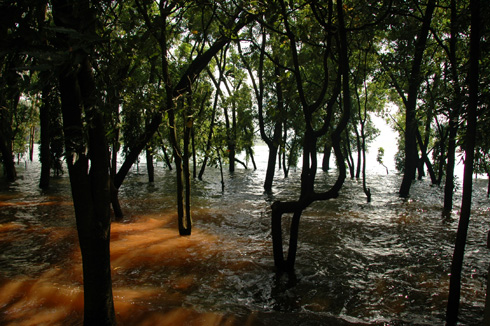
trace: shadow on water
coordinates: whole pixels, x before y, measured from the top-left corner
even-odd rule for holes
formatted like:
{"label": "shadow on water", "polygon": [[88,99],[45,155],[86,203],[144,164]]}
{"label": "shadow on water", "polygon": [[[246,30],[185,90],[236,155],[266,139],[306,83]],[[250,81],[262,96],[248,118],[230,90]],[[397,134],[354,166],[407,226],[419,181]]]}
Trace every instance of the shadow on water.
{"label": "shadow on water", "polygon": [[[225,190],[222,194],[218,171],[208,169],[202,181],[194,180],[192,197],[194,225],[192,237],[179,237],[177,231],[173,172],[159,169],[155,183],[149,185],[143,173],[132,173],[119,192],[126,216],[122,222],[112,224],[111,253],[114,296],[118,324],[126,325],[442,325],[448,288],[450,263],[457,224],[457,206],[450,219],[441,218],[442,189],[429,186],[425,180],[414,183],[411,198],[403,200],[397,197],[398,176],[368,176],[373,198],[372,203],[366,203],[360,181],[348,180],[338,199],[312,204],[302,216],[297,264],[294,275],[278,275],[273,267],[270,231],[270,205],[273,200],[295,199],[299,189],[299,172],[292,173],[288,179],[278,178],[271,194],[265,194],[262,188],[263,172],[240,170],[226,177]],[[80,255],[67,177],[56,179],[51,191],[37,189],[38,169],[34,166],[18,173],[24,178],[11,185],[0,184],[0,325],[81,325],[83,302]],[[490,204],[485,195],[486,180],[477,180],[472,220],[465,260],[461,314],[462,325],[479,324],[483,310],[487,268],[490,258],[486,245],[486,234],[490,220]],[[327,188],[335,176],[319,173],[319,187]]]}

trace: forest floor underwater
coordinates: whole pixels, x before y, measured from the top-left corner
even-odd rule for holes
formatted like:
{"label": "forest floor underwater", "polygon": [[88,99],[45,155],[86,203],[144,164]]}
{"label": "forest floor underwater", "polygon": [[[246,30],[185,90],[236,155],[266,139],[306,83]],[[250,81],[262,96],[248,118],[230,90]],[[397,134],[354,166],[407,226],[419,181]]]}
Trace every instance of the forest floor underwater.
{"label": "forest floor underwater", "polygon": [[[225,176],[225,191],[221,191],[218,171],[209,167],[202,181],[194,180],[192,185],[193,229],[191,237],[178,236],[175,199],[175,179],[172,171],[157,167],[156,181],[148,184],[144,166],[132,171],[119,193],[125,216],[122,222],[113,222],[111,230],[111,260],[116,319],[119,325],[282,325],[443,325],[449,285],[449,274],[461,200],[461,185],[456,189],[454,210],[449,217],[442,217],[443,189],[425,180],[413,182],[410,199],[400,199],[397,194],[401,177],[396,174],[369,173],[366,181],[373,195],[371,204],[366,202],[360,180],[347,179],[338,199],[311,204],[302,217],[295,275],[278,275],[274,269],[270,229],[270,206],[273,201],[296,199],[299,193],[299,171],[293,171],[287,180],[278,171],[272,193],[263,193],[264,171],[240,169]],[[36,162],[18,166],[19,179],[13,183],[0,182],[0,325],[83,325],[83,298],[81,261],[69,184],[67,175],[52,179],[50,190],[44,191],[38,188],[39,166]],[[486,236],[490,226],[490,201],[486,195],[486,179],[475,179],[472,212],[463,272],[460,325],[479,325],[483,317],[487,272],[490,261],[490,250],[486,248]],[[335,171],[328,173],[318,172],[317,189],[327,188],[335,179]]]}

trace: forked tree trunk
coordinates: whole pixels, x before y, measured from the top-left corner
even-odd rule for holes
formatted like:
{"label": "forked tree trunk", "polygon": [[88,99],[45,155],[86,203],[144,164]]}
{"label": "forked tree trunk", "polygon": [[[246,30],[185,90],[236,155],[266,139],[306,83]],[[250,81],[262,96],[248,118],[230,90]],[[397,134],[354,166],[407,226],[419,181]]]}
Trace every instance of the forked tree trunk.
{"label": "forked tree trunk", "polygon": [[[326,200],[337,197],[346,177],[346,172],[340,142],[342,133],[346,128],[350,115],[351,105],[349,83],[349,65],[347,49],[347,36],[344,22],[342,1],[338,0],[336,10],[339,23],[340,54],[339,59],[340,73],[342,77],[343,103],[343,112],[337,127],[332,134],[332,142],[339,167],[339,174],[336,182],[328,191],[320,193],[315,192],[314,185],[317,166],[316,145],[318,138],[327,132],[328,128],[322,128],[322,132],[315,132],[312,127],[312,111],[314,107],[307,104],[299,71],[299,64],[296,46],[295,37],[289,26],[285,2],[281,1],[282,10],[286,31],[290,41],[293,60],[295,67],[296,81],[300,94],[306,126],[303,145],[303,163],[301,177],[301,191],[300,198],[296,201],[283,202],[279,201],[274,202],[272,206],[271,219],[274,263],[278,271],[293,271],[295,262],[298,244],[299,223],[303,210],[313,202],[319,200]],[[290,231],[288,255],[285,260],[284,255],[282,232],[282,218],[284,214],[292,214],[292,220],[290,226]],[[326,110],[331,111],[340,93],[333,91]],[[330,122],[327,118],[324,126],[328,126]]]}
{"label": "forked tree trunk", "polygon": [[[84,299],[84,325],[115,325],[115,315],[112,290],[110,259],[110,195],[109,156],[104,123],[96,105],[95,82],[88,56],[82,49],[73,53],[79,65],[78,71],[73,62],[66,62],[59,76],[59,84],[65,141],[65,155],[69,172],[78,236],[82,255]],[[61,0],[52,2],[54,19],[57,26],[65,28],[73,28],[87,34],[91,37],[96,25],[96,18],[92,14],[89,2],[72,2]],[[74,41],[65,34],[59,36],[66,47],[74,47]],[[79,22],[90,23],[82,31]],[[84,126],[82,115],[91,123]]]}
{"label": "forked tree trunk", "polygon": [[[107,147],[105,143],[105,132],[100,115],[96,112],[90,112],[93,123],[89,132],[89,157],[85,153],[85,148],[83,130],[81,103],[80,99],[77,95],[77,77],[73,72],[69,71],[60,76],[60,91],[62,104],[63,124],[65,136],[66,159],[69,173],[75,212],[78,235],[82,255],[84,288],[84,325],[115,325],[115,316],[112,292],[109,245],[110,237],[110,199],[109,176],[108,172],[109,164]],[[87,89],[81,93],[86,93],[91,91],[92,82],[88,76],[81,76],[80,84],[86,84]],[[89,67],[84,67],[84,74],[88,74]]]}

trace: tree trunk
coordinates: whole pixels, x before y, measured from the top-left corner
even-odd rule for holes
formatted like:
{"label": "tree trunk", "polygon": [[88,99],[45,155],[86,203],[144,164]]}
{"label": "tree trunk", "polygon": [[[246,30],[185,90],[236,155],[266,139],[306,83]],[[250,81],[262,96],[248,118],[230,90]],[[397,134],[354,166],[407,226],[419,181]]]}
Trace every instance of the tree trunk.
{"label": "tree trunk", "polygon": [[[105,142],[105,132],[100,115],[96,112],[89,113],[93,118],[89,133],[89,158],[85,153],[81,103],[77,88],[77,77],[71,71],[60,76],[59,83],[62,104],[63,126],[65,137],[66,157],[69,173],[75,212],[78,235],[82,254],[84,289],[84,325],[115,325],[115,317],[112,291],[109,244],[110,240],[110,210],[109,165],[107,149]],[[80,93],[84,94],[90,94],[94,85],[90,77],[90,68],[85,61],[84,69],[81,73],[79,80],[80,88],[87,88]],[[90,107],[87,99],[86,111],[95,109]]]}
{"label": "tree trunk", "polygon": [[[343,112],[337,127],[332,134],[332,141],[337,161],[339,165],[339,174],[336,182],[328,191],[321,193],[315,193],[314,184],[317,166],[316,143],[322,133],[314,131],[312,127],[312,112],[316,107],[308,105],[302,85],[302,81],[299,72],[298,54],[294,35],[290,28],[285,3],[281,1],[282,10],[286,31],[291,44],[292,55],[295,68],[296,82],[302,104],[306,127],[303,143],[303,161],[301,177],[301,193],[298,201],[285,202],[275,201],[271,207],[271,219],[274,263],[278,271],[293,271],[296,256],[300,217],[304,209],[316,200],[326,200],[337,197],[345,179],[346,173],[344,159],[341,148],[341,134],[345,130],[350,116],[351,106],[349,83],[349,64],[347,48],[347,37],[343,15],[343,1],[337,0],[337,12],[339,23],[340,54],[339,59],[340,73],[342,77],[343,101]],[[292,220],[290,226],[290,232],[288,258],[284,259],[282,232],[282,218],[283,214],[292,214]],[[336,100],[339,94],[334,92],[331,99]],[[327,109],[332,111],[333,103]],[[329,101],[329,105],[334,101]]]}
{"label": "tree trunk", "polygon": [[147,147],[146,150],[146,157],[147,167],[148,181],[149,183],[153,183],[154,181],[154,172],[153,155],[151,149],[152,148]]}
{"label": "tree trunk", "polygon": [[[262,138],[266,143],[269,149],[269,155],[264,187],[265,191],[271,191],[274,177],[275,173],[275,167],[278,150],[279,146],[281,142],[282,134],[282,127],[283,123],[280,117],[274,122],[274,128],[273,132],[272,139],[266,136],[265,132],[266,131],[262,132],[263,128],[263,117],[259,119],[262,120],[261,127],[261,132]],[[283,91],[279,76],[280,76],[280,70],[277,66],[275,69],[275,75],[277,76],[275,86],[276,86],[277,104],[277,111],[281,114],[278,114],[279,117],[284,110],[284,104]],[[262,108],[258,114],[263,115]]]}
{"label": "tree trunk", "polygon": [[429,0],[426,9],[421,28],[417,36],[415,43],[415,50],[409,82],[408,98],[406,105],[406,117],[405,140],[405,164],[404,173],[399,192],[400,197],[409,197],[411,184],[414,179],[417,166],[417,154],[416,131],[417,126],[416,115],[416,109],[418,92],[421,81],[421,66],[429,30],[435,5],[435,0]]}
{"label": "tree trunk", "polygon": [[[361,142],[361,137],[356,127],[354,127],[354,131],[356,136],[357,154],[357,164],[355,177],[358,179],[360,178],[362,162],[362,158],[363,152]],[[363,128],[362,125],[361,128]],[[366,139],[362,140],[365,141],[365,140]]]}
{"label": "tree trunk", "polygon": [[[184,192],[185,182],[182,151],[181,151],[177,137],[176,129],[177,129],[175,118],[175,114],[174,109],[168,111],[169,122],[170,128],[170,141],[173,147],[173,153],[176,170],[176,174],[177,190],[176,194],[177,198],[177,204],[178,222],[179,234],[183,236],[192,234],[191,233],[192,222],[189,215],[189,221],[186,217],[185,213]],[[170,107],[173,106],[169,103]]]}
{"label": "tree trunk", "polygon": [[459,117],[462,107],[463,98],[459,81],[459,75],[457,59],[457,49],[459,30],[458,12],[456,0],[451,0],[450,46],[449,57],[451,65],[451,72],[453,88],[453,106],[449,116],[449,134],[447,154],[448,159],[446,169],[446,176],[444,194],[444,205],[443,214],[447,214],[451,212],[453,207],[454,175],[456,148],[456,141]]}
{"label": "tree trunk", "polygon": [[455,159],[456,153],[456,141],[458,125],[457,121],[457,117],[454,110],[450,116],[449,127],[449,135],[447,153],[447,157],[446,174],[444,192],[444,206],[443,210],[445,214],[449,214],[452,210],[453,206],[454,180]]}
{"label": "tree trunk", "polygon": [[365,194],[367,198],[367,203],[371,202],[371,193],[370,188],[367,187],[366,182],[366,138],[364,130],[364,121],[361,125],[361,130],[362,148],[361,146],[362,154],[362,171],[363,189]]}
{"label": "tree trunk", "polygon": [[437,183],[437,179],[431,162],[427,154],[427,147],[426,143],[423,142],[420,132],[417,127],[416,134],[417,139],[421,152],[422,156],[421,160],[422,170],[423,168],[423,164],[425,163],[431,179],[431,183],[434,185],[438,184]]}
{"label": "tree trunk", "polygon": [[246,150],[252,162],[252,163],[254,170],[257,170],[257,166],[255,161],[253,149],[251,147],[247,147]]}
{"label": "tree trunk", "polygon": [[11,121],[10,114],[8,110],[5,105],[0,105],[0,149],[2,156],[4,170],[7,181],[11,182],[15,181],[17,175],[14,160],[14,156],[12,150],[12,138]]}
{"label": "tree trunk", "polygon": [[29,159],[32,163],[33,159],[34,147],[35,129],[35,126],[31,126],[30,128],[29,139]]}
{"label": "tree trunk", "polygon": [[[189,100],[189,103],[184,110],[184,119],[185,123],[184,128],[184,137],[183,160],[183,172],[185,183],[185,222],[183,225],[184,235],[190,235],[192,222],[191,217],[191,189],[190,166],[190,155],[189,151],[191,130],[193,129],[193,116],[192,107],[189,107],[193,101]],[[188,96],[191,97],[191,94]]]}
{"label": "tree trunk", "polygon": [[324,146],[322,165],[322,170],[326,172],[329,170],[330,164],[330,159],[332,146],[330,145],[326,142]]}
{"label": "tree trunk", "polygon": [[40,159],[41,165],[40,182],[39,187],[43,189],[49,188],[50,180],[51,163],[50,142],[50,108],[51,104],[50,100],[51,94],[51,86],[45,86],[42,91],[42,104],[40,108]]}
{"label": "tree trunk", "polygon": [[458,227],[451,269],[449,293],[446,315],[446,324],[451,326],[457,324],[460,300],[461,282],[461,278],[465,247],[471,211],[472,187],[473,178],[474,154],[476,140],[477,120],[479,69],[480,35],[480,5],[479,0],[470,0],[471,23],[470,40],[470,51],[468,79],[469,89],[469,93],[467,113],[467,128],[465,140],[465,164],[463,184],[463,194],[460,217]]}

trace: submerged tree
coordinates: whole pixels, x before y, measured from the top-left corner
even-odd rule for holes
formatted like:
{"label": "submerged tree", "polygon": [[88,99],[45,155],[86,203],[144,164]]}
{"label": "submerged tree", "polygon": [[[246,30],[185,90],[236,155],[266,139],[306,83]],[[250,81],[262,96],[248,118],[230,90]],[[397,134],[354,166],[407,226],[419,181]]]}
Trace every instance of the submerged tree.
{"label": "submerged tree", "polygon": [[109,157],[104,119],[100,106],[100,94],[97,90],[92,67],[93,54],[93,44],[83,42],[87,40],[98,40],[95,27],[101,7],[95,7],[87,1],[75,2],[61,0],[53,2],[53,12],[54,22],[61,29],[57,41],[58,50],[66,56],[59,73],[59,84],[65,141],[65,155],[70,178],[78,235],[82,256],[84,288],[84,325],[115,325],[115,316],[112,292],[109,243],[110,239],[110,196]]}
{"label": "submerged tree", "polygon": [[446,325],[456,325],[458,320],[461,285],[461,278],[464,254],[469,223],[471,212],[472,190],[473,184],[473,171],[475,159],[475,150],[477,126],[477,115],[479,87],[479,68],[481,27],[480,12],[481,9],[479,0],[470,0],[471,22],[470,47],[470,64],[468,70],[468,82],[469,92],[467,112],[467,121],[465,143],[465,164],[461,210],[451,268],[449,293],[446,316]]}

